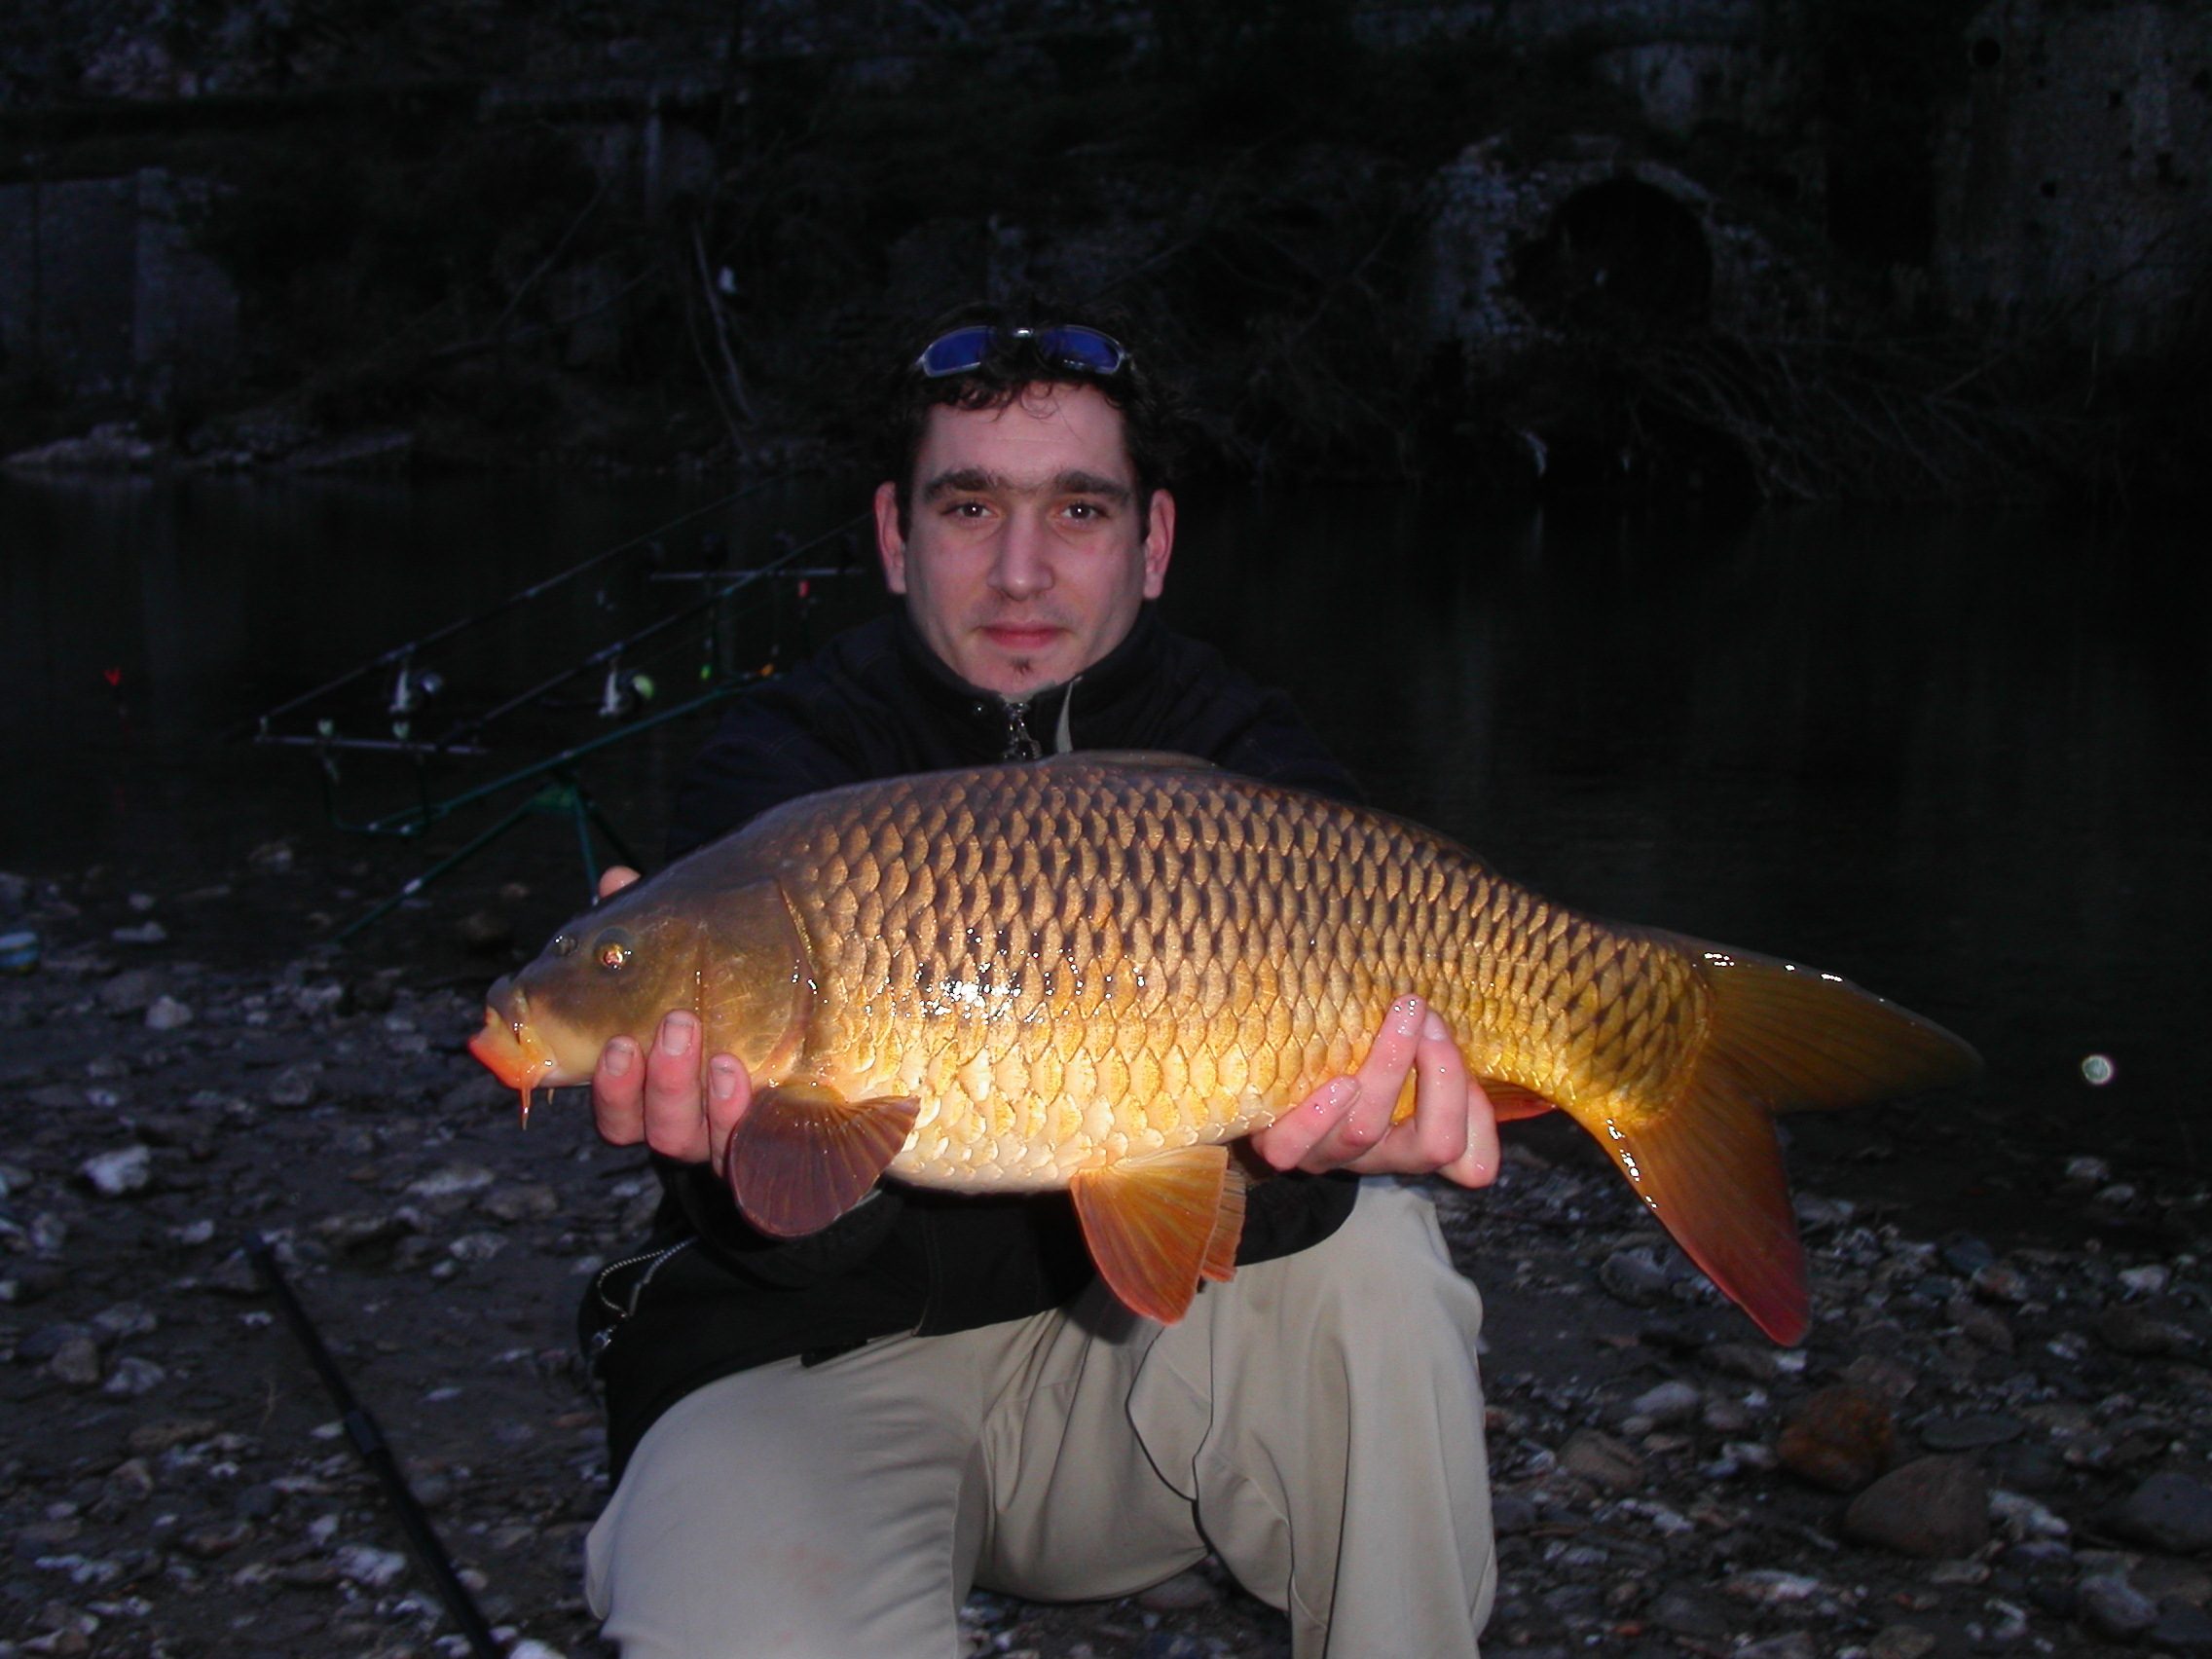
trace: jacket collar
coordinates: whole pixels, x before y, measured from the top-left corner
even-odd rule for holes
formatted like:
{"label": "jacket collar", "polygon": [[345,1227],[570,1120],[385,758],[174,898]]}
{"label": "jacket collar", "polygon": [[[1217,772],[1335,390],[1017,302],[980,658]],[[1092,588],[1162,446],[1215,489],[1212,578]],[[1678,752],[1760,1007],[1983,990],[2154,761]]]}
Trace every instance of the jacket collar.
{"label": "jacket collar", "polygon": [[903,606],[897,613],[895,635],[901,664],[909,682],[973,741],[978,759],[1028,759],[1075,748],[1124,747],[1144,689],[1158,675],[1165,654],[1167,632],[1149,603],[1141,607],[1130,632],[1104,657],[1066,682],[1043,687],[1024,698],[1010,698],[966,682],[929,648]]}

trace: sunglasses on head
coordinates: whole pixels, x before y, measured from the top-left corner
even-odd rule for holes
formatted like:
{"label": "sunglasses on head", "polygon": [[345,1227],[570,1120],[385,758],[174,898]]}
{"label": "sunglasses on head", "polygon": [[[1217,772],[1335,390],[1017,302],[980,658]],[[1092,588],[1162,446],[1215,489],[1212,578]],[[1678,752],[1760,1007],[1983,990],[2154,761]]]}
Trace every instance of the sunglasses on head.
{"label": "sunglasses on head", "polygon": [[1052,325],[1035,329],[977,324],[953,329],[930,343],[917,357],[911,367],[926,378],[940,378],[974,372],[981,367],[995,342],[1025,342],[1048,365],[1104,377],[1117,373],[1130,361],[1129,353],[1112,337],[1083,325]]}

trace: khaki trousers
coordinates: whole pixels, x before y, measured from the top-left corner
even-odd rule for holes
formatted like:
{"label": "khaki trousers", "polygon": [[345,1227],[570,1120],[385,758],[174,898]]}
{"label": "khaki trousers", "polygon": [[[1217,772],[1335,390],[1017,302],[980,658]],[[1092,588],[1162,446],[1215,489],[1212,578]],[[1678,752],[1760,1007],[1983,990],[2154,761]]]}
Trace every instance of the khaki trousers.
{"label": "khaki trousers", "polygon": [[1245,1587],[1290,1615],[1297,1659],[1407,1659],[1472,1655],[1493,1593],[1494,1569],[1476,1350],[1481,1302],[1449,1261],[1428,1200],[1394,1185],[1367,1182],[1346,1224],[1321,1244],[1205,1286],[1181,1324],[1165,1328],[1130,1315],[1097,1287],[1072,1308],[948,1337],[885,1339],[810,1369],[789,1360],[729,1377],[688,1395],[649,1429],[587,1542],[588,1599],[626,1659],[952,1659],[962,1651],[955,1614],[973,1583],[1039,1601],[1107,1598],[1135,1592],[1197,1563],[1211,1546]]}

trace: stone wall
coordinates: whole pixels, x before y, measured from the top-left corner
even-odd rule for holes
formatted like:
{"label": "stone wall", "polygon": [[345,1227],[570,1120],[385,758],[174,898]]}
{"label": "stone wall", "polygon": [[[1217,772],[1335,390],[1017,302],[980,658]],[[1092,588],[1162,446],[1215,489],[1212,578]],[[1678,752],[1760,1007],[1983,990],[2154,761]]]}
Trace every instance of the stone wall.
{"label": "stone wall", "polygon": [[1963,45],[1972,66],[1971,91],[1947,121],[1938,161],[1936,282],[1955,313],[2006,333],[2052,331],[2073,342],[2125,354],[2150,353],[2209,319],[2202,311],[2212,300],[2212,15],[2200,6],[2143,0],[2098,8],[2036,0],[1999,0],[1978,15]]}
{"label": "stone wall", "polygon": [[111,177],[0,186],[0,371],[40,375],[63,398],[94,401],[129,398],[155,410],[227,381],[236,368],[239,299],[226,275],[192,244],[190,218],[201,190],[158,167]]}

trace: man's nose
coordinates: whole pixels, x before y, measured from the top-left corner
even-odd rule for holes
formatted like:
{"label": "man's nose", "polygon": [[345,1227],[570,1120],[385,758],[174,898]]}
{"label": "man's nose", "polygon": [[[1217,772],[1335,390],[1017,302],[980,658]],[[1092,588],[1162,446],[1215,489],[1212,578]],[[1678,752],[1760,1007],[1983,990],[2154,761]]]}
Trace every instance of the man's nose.
{"label": "man's nose", "polygon": [[992,571],[993,585],[1009,598],[1026,598],[1053,585],[1050,558],[1050,532],[1039,516],[1026,512],[1013,514],[1000,539]]}

